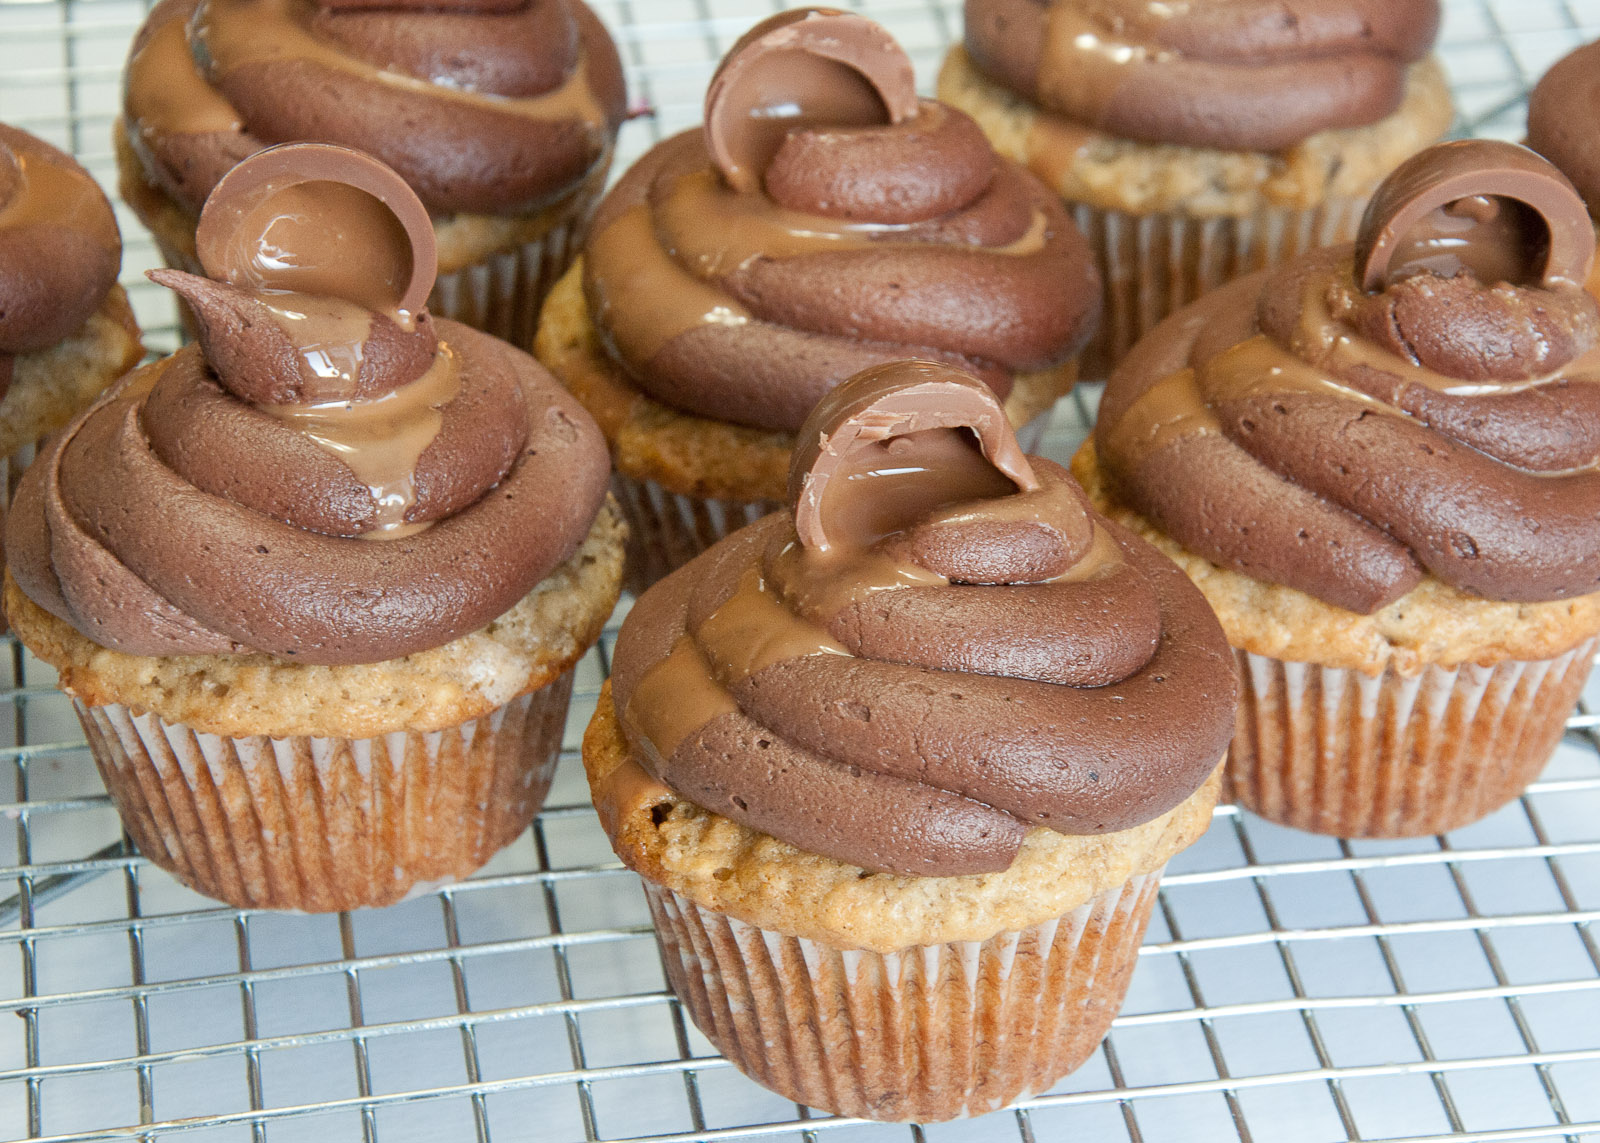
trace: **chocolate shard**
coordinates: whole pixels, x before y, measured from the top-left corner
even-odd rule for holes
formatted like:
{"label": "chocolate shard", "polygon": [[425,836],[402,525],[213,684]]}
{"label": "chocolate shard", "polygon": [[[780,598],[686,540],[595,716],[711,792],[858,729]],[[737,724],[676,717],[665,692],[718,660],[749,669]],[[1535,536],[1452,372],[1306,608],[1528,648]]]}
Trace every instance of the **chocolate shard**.
{"label": "chocolate shard", "polygon": [[1400,279],[1428,269],[1447,277],[1462,268],[1481,278],[1498,278],[1512,285],[1534,285],[1549,289],[1583,285],[1595,255],[1595,236],[1586,207],[1574,187],[1558,169],[1526,147],[1493,140],[1461,140],[1437,145],[1412,157],[1385,180],[1369,204],[1355,243],[1356,275],[1363,289],[1373,293]]}
{"label": "chocolate shard", "polygon": [[724,58],[709,86],[705,104],[705,137],[710,154],[728,184],[743,193],[759,190],[767,167],[794,128],[817,126],[864,126],[901,123],[919,114],[914,71],[908,56],[883,27],[861,15],[837,9],[809,7],[787,11],[763,21],[746,33]]}
{"label": "chocolate shard", "polygon": [[[834,388],[817,406],[799,432],[790,467],[788,490],[799,540],[804,546],[825,552],[856,537],[831,534],[833,522],[843,516],[844,489],[829,490],[836,477],[843,486],[861,467],[861,454],[875,446],[890,455],[897,445],[933,430],[969,430],[988,469],[987,491],[991,496],[1003,491],[995,485],[1014,485],[1014,491],[1033,492],[1042,484],[1021,449],[999,399],[981,382],[948,366],[928,361],[903,361],[867,369]],[[949,451],[932,452],[934,465],[952,459]],[[935,472],[933,479],[947,490],[953,485]],[[907,469],[921,465],[922,459],[908,456]],[[957,480],[980,489],[985,483]],[[914,495],[907,503],[920,503],[922,498]]]}
{"label": "chocolate shard", "polygon": [[297,143],[268,148],[239,163],[220,181],[207,200],[196,233],[197,252],[208,277],[247,289],[303,292],[340,298],[374,309],[414,316],[423,310],[437,274],[437,240],[427,210],[405,181],[383,162],[361,152],[325,144]]}

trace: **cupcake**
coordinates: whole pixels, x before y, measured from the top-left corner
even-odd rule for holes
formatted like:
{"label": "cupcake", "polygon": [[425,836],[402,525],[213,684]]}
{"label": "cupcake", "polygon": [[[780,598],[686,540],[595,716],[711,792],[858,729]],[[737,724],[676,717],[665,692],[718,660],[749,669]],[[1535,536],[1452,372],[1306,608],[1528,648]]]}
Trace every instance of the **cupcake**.
{"label": "cupcake", "polygon": [[659,144],[626,174],[601,205],[582,260],[554,290],[542,316],[537,355],[585,404],[609,438],[618,474],[615,486],[634,534],[629,584],[644,587],[728,533],[781,504],[796,431],[827,390],[865,367],[914,356],[946,362],[980,377],[1004,400],[1011,422],[1036,441],[1046,413],[1074,381],[1073,353],[1091,332],[1100,292],[1086,246],[1056,196],[1016,164],[997,157],[968,116],[916,96],[911,62],[884,29],[859,15],[815,8],[790,11],[755,26],[726,56],[706,95],[706,125]]}
{"label": "cupcake", "polygon": [[439,274],[429,303],[430,311],[530,348],[541,301],[575,255],[605,182],[626,100],[616,47],[594,13],[577,0],[160,0],[135,38],[126,69],[123,114],[114,132],[122,196],[154,235],[168,265],[199,274],[194,234],[201,207],[222,176],[243,158],[269,145],[303,141],[343,145],[373,154],[400,173],[426,205],[436,227]]}
{"label": "cupcake", "polygon": [[931,361],[872,367],[826,395],[804,425],[791,469],[788,508],[730,536],[645,593],[627,617],[583,752],[596,807],[617,854],[643,877],[670,984],[701,1030],[744,1073],[798,1103],[871,1119],[930,1121],[979,1114],[1047,1089],[1095,1050],[1122,1001],[1164,864],[1208,827],[1236,694],[1228,646],[1201,594],[1156,550],[1093,511],[1062,468],[1021,452],[997,396],[981,382]]}
{"label": "cupcake", "polygon": [[1379,181],[1409,156],[1443,136],[1453,116],[1447,79],[1429,54],[1441,18],[1437,0],[1339,0],[1309,5],[1266,0],[1199,0],[1184,4],[1103,3],[1086,0],[966,0],[965,42],[951,50],[939,77],[939,98],[972,114],[1001,152],[1024,163],[1064,197],[1095,250],[1107,291],[1100,336],[1083,354],[1084,377],[1102,379],[1138,339],[1169,313],[1228,280],[1290,260],[1306,249],[1352,240],[1366,201]]}
{"label": "cupcake", "polygon": [[142,358],[141,335],[124,291],[116,284],[121,258],[121,241],[111,205],[88,172],[64,152],[20,130],[0,124],[0,474],[0,509],[41,439],[57,429]]}
{"label": "cupcake", "polygon": [[162,269],[150,276],[181,294],[196,316],[200,341],[130,374],[50,441],[24,476],[7,523],[5,609],[20,640],[59,672],[125,827],[145,856],[192,888],[233,905],[327,911],[394,902],[420,883],[468,875],[526,827],[546,793],[560,743],[574,664],[597,637],[619,594],[623,531],[607,499],[605,442],[581,407],[524,352],[424,309],[433,281],[433,232],[426,210],[397,174],[368,156],[323,144],[273,147],[241,163],[217,185],[199,220],[197,254],[209,277]]}
{"label": "cupcake", "polygon": [[1538,155],[1509,143],[1466,141],[1439,145],[1409,160],[1378,189],[1355,244],[1305,255],[1288,266],[1239,280],[1175,314],[1140,342],[1109,381],[1094,437],[1074,465],[1097,505],[1177,559],[1211,601],[1237,654],[1244,689],[1228,770],[1240,803],[1278,823],[1338,836],[1417,836],[1467,826],[1518,795],[1548,761],[1593,663],[1600,618],[1600,309],[1582,287],[1595,253],[1594,233],[1572,185]]}
{"label": "cupcake", "polygon": [[[1557,62],[1540,80],[1529,96],[1527,145],[1551,161],[1570,179],[1589,206],[1591,217],[1600,216],[1600,132],[1595,125],[1595,109],[1600,106],[1600,41],[1580,47]],[[1592,277],[1587,287],[1600,297],[1600,280]]]}

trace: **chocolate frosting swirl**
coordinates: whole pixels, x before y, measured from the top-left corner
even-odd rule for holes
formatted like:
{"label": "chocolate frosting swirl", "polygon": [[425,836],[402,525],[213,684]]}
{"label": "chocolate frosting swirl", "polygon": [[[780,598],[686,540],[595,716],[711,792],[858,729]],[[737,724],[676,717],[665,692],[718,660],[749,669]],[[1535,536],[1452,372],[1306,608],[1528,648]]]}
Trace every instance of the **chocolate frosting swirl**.
{"label": "chocolate frosting swirl", "polygon": [[1229,285],[1170,318],[1141,342],[1109,381],[1095,436],[1103,466],[1120,496],[1195,553],[1258,579],[1282,583],[1354,612],[1371,613],[1405,595],[1427,573],[1461,590],[1507,602],[1551,600],[1600,591],[1600,311],[1584,289],[1596,245],[1582,202],[1559,171],[1524,147],[1466,140],[1434,147],[1401,166],[1375,195],[1355,246],[1319,251],[1289,266]]}
{"label": "chocolate frosting swirl", "polygon": [[793,431],[828,390],[862,368],[912,356],[946,361],[980,377],[1004,397],[1015,371],[1047,368],[1068,359],[1090,334],[1100,303],[1099,283],[1086,245],[1057,197],[1019,166],[997,157],[975,123],[960,111],[916,98],[910,61],[883,29],[861,16],[829,9],[799,9],[758,24],[726,57],[707,94],[707,128],[682,134],[656,147],[628,172],[601,205],[586,250],[583,285],[611,356],[654,398],[686,412],[759,428]]}
{"label": "chocolate frosting swirl", "polygon": [[1527,145],[1554,163],[1569,178],[1590,205],[1591,213],[1600,215],[1600,150],[1597,146],[1596,116],[1600,116],[1600,41],[1580,47],[1561,59],[1541,78],[1530,95],[1528,108]]}
{"label": "chocolate frosting swirl", "polygon": [[201,218],[199,252],[210,279],[167,269],[150,275],[184,295],[200,323],[199,343],[130,375],[54,438],[22,480],[6,524],[11,573],[27,596],[104,647],[142,656],[262,651],[312,665],[375,662],[442,645],[501,616],[578,547],[604,499],[608,467],[604,441],[583,409],[525,353],[419,309],[434,283],[433,232],[425,209],[395,172],[368,156],[324,145],[293,145],[262,152],[223,178]]}
{"label": "chocolate frosting swirl", "polygon": [[966,0],[966,47],[977,67],[996,81],[1057,114],[1117,136],[1147,142],[1254,151],[1280,151],[1324,130],[1369,125],[1392,113],[1402,102],[1406,67],[1429,52],[1440,26],[1439,0],[1231,0],[1227,2],[1167,3],[1156,0]]}
{"label": "chocolate frosting swirl", "polygon": [[625,88],[616,48],[594,14],[579,0],[368,4],[331,0],[161,0],[134,41],[126,78],[124,110],[131,143],[153,181],[181,204],[196,212],[225,172],[246,156],[276,142],[307,141],[335,143],[372,153],[400,172],[433,213],[509,214],[533,210],[573,190],[598,163],[606,160],[625,109]]}
{"label": "chocolate frosting swirl", "polygon": [[1067,474],[1049,461],[1022,456],[996,396],[978,381],[932,362],[905,362],[866,371],[835,389],[806,421],[791,469],[792,516],[778,513],[731,536],[645,593],[622,626],[613,662],[613,694],[636,762],[682,797],[807,850],[876,871],[951,876],[1006,869],[1031,825],[1076,835],[1120,830],[1154,818],[1192,794],[1214,769],[1232,733],[1234,691],[1231,653],[1207,604],[1180,571],[1148,545],[1094,513]]}
{"label": "chocolate frosting swirl", "polygon": [[22,131],[0,123],[0,396],[10,384],[12,356],[47,349],[77,331],[99,307],[116,280],[121,260],[120,237],[110,203],[88,172],[66,153]]}

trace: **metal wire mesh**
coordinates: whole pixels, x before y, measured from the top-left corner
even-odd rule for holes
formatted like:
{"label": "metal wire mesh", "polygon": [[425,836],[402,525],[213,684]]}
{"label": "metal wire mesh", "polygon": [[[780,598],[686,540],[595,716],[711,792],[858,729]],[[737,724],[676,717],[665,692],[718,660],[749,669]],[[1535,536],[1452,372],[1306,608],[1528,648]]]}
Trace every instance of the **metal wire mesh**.
{"label": "metal wire mesh", "polygon": [[[50,672],[9,642],[11,686],[0,690],[0,774],[11,775],[0,817],[1,969],[0,1076],[0,1137],[69,1140],[112,1138],[602,1140],[772,1139],[819,1141],[1175,1140],[1600,1141],[1600,681],[1596,681],[1543,781],[1494,818],[1447,837],[1404,842],[1343,842],[1282,830],[1227,807],[1168,875],[1126,1007],[1100,1053],[1071,1078],[1016,1110],[927,1129],[862,1124],[813,1114],[756,1087],[718,1058],[666,992],[641,891],[615,862],[589,808],[575,748],[606,670],[609,636],[582,665],[551,807],[479,875],[381,911],[322,917],[230,910],[191,894],[131,851]],[[0,117],[70,147],[111,187],[110,142],[122,56],[146,6],[141,0],[0,0]],[[1449,0],[1443,47],[1468,132],[1518,137],[1527,84],[1557,57],[1600,30],[1598,0]],[[600,0],[596,5],[619,35],[635,92],[656,110],[624,130],[623,163],[664,135],[696,122],[700,95],[719,54],[776,0]],[[903,39],[926,83],[960,21],[957,0],[856,0]],[[125,274],[154,348],[177,340],[169,301],[139,276],[157,257],[130,214]],[[1092,394],[1080,393],[1061,409],[1046,451],[1066,456],[1092,421]]]}

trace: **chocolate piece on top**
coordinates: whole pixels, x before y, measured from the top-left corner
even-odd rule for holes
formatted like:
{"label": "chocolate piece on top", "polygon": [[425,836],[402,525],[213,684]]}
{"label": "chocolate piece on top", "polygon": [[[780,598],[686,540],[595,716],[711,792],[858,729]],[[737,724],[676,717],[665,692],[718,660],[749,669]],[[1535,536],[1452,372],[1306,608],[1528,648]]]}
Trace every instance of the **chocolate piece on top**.
{"label": "chocolate piece on top", "polygon": [[705,105],[705,138],[714,163],[731,186],[740,191],[759,190],[765,170],[793,129],[816,125],[841,127],[898,124],[917,116],[919,107],[911,61],[884,28],[860,15],[830,8],[802,8],[779,14],[754,26],[724,58],[708,89]]}
{"label": "chocolate piece on top", "polygon": [[402,178],[378,159],[346,148],[310,143],[282,145],[258,153],[228,172],[208,199],[197,228],[197,253],[208,276],[247,289],[293,291],[338,297],[375,309],[415,315],[424,308],[437,272],[437,240],[427,210]]}
{"label": "chocolate piece on top", "polygon": [[818,405],[800,431],[790,468],[789,495],[801,544],[823,552],[839,545],[863,548],[945,504],[1005,494],[1013,489],[1028,492],[1041,487],[997,398],[986,385],[949,367],[931,362],[907,361],[874,368],[830,392]]}
{"label": "chocolate piece on top", "polygon": [[1362,288],[1372,293],[1407,277],[1429,271],[1448,278],[1464,268],[1485,284],[1537,285],[1547,289],[1584,283],[1595,253],[1595,236],[1585,205],[1573,186],[1557,168],[1524,146],[1489,140],[1464,140],[1436,146],[1408,160],[1385,181],[1369,204],[1356,243],[1356,274]]}

